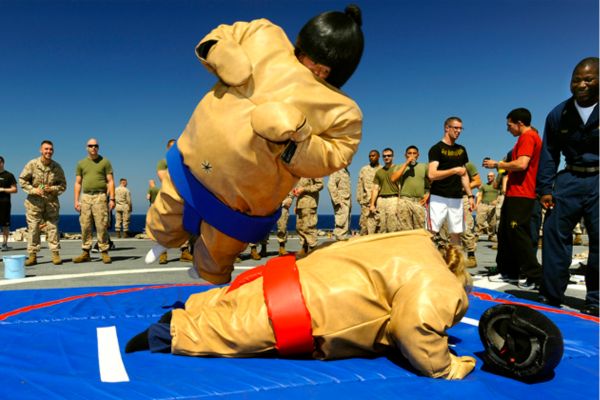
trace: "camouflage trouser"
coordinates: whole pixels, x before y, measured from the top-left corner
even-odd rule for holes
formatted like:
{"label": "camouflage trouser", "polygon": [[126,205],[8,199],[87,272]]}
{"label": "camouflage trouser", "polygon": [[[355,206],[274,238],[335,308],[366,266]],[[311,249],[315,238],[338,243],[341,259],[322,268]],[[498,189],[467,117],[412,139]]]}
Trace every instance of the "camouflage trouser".
{"label": "camouflage trouser", "polygon": [[379,218],[377,213],[371,213],[369,205],[361,205],[361,213],[359,221],[360,229],[360,235],[374,234],[378,232]]}
{"label": "camouflage trouser", "polygon": [[[463,249],[468,252],[475,252],[477,241],[474,232],[474,219],[471,212],[469,210],[469,202],[467,196],[463,196],[463,212],[465,222],[463,231],[460,235]],[[434,240],[439,246],[442,242],[449,243],[449,238],[447,222],[444,222],[439,233],[439,241],[436,237]]]}
{"label": "camouflage trouser", "polygon": [[117,231],[119,231],[121,227],[124,229],[121,229],[125,232],[129,231],[130,219],[130,214],[129,210],[116,210],[115,212],[116,216],[115,229]]}
{"label": "camouflage trouser", "polygon": [[298,208],[296,211],[297,218],[296,223],[296,230],[299,236],[301,247],[306,247],[311,248],[317,246],[317,208]]}
{"label": "camouflage trouser", "polygon": [[82,236],[82,249],[89,251],[93,243],[92,231],[95,225],[97,233],[99,251],[106,251],[109,249],[108,236],[108,207],[105,193],[95,194],[87,194],[83,193],[80,198],[81,209],[79,221],[80,221]]}
{"label": "camouflage trouser", "polygon": [[495,232],[498,232],[499,225],[501,214],[501,210],[504,199],[504,195],[499,195],[496,201],[497,201],[496,206],[496,219]]}
{"label": "camouflage trouser", "polygon": [[496,235],[496,204],[488,204],[480,203],[477,208],[476,222],[477,226],[476,229],[477,235],[484,234],[491,236]]}
{"label": "camouflage trouser", "polygon": [[351,209],[349,204],[337,204],[333,206],[334,212],[334,217],[335,225],[333,233],[336,240],[341,240],[345,239],[349,236],[350,230],[349,231],[350,223],[350,213]]}
{"label": "camouflage trouser", "polygon": [[278,220],[276,225],[277,227],[277,239],[279,244],[285,244],[287,241],[287,227],[289,216],[289,208],[282,207],[281,211],[281,215]]}
{"label": "camouflage trouser", "polygon": [[425,229],[426,213],[425,208],[419,204],[420,198],[401,196],[398,201],[397,210],[398,227],[399,231],[418,229]]}
{"label": "camouflage trouser", "polygon": [[28,253],[36,253],[40,251],[40,224],[46,223],[46,239],[49,249],[53,251],[60,249],[58,229],[59,213],[59,202],[57,198],[48,199],[38,196],[31,195],[26,198],[24,203],[26,214],[26,218],[28,229],[28,242],[27,249]]}
{"label": "camouflage trouser", "polygon": [[398,202],[398,196],[391,196],[389,197],[378,197],[377,202],[377,211],[379,215],[380,223],[380,232],[383,233],[394,232],[398,231],[398,221],[396,213]]}
{"label": "camouflage trouser", "polygon": [[469,209],[469,202],[467,196],[463,196],[463,213],[465,221],[465,228],[461,235],[462,245],[465,251],[470,252],[476,252],[477,239],[474,232],[474,219],[472,213]]}

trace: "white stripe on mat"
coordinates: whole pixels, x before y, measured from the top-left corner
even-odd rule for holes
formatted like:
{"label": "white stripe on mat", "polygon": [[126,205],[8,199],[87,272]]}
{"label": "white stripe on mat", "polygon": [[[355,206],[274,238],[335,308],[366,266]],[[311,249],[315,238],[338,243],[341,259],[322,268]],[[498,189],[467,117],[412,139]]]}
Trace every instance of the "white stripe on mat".
{"label": "white stripe on mat", "polygon": [[98,356],[100,377],[101,382],[115,383],[118,382],[128,382],[129,378],[122,360],[115,326],[108,327],[97,327]]}

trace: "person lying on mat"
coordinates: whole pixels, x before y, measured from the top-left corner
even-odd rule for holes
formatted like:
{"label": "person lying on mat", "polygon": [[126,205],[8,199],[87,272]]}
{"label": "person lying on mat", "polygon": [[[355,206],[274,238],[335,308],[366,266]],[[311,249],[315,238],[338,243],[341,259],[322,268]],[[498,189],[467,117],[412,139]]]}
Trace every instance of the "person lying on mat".
{"label": "person lying on mat", "polygon": [[240,274],[230,285],[191,295],[183,308],[172,310],[161,317],[159,321],[131,339],[126,346],[126,353],[146,350],[192,356],[247,357],[270,355],[293,357],[311,356],[316,359],[332,359],[378,355],[400,352],[414,368],[424,375],[436,378],[463,379],[475,367],[475,358],[455,356],[449,349],[447,330],[459,322],[467,310],[471,278],[465,270],[461,251],[454,247],[447,248],[444,257],[436,249],[426,231],[416,230],[387,234],[363,236],[319,247],[307,256],[297,260],[293,254],[271,259],[266,264]]}

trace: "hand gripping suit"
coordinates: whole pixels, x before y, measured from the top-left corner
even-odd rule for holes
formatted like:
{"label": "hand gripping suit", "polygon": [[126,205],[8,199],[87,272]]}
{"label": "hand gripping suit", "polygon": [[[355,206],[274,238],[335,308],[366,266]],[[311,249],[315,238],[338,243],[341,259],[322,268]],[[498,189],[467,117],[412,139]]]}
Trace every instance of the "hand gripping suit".
{"label": "hand gripping suit", "polygon": [[[218,221],[208,221],[206,216],[200,216],[203,222],[191,227],[200,233],[194,251],[194,263],[201,277],[214,283],[229,282],[235,258],[246,246],[246,242],[256,242],[268,232],[277,219],[277,209],[300,177],[323,177],[349,164],[360,140],[362,124],[362,115],[357,105],[338,89],[315,77],[294,55],[294,48],[281,28],[264,19],[219,26],[203,39],[197,47],[197,53],[202,63],[220,79],[210,92],[200,101],[187,126],[174,147],[181,159],[180,163],[207,192],[233,213],[246,217],[267,220],[265,231],[250,235],[257,236],[256,241],[244,235],[235,235],[242,230],[221,217]],[[168,162],[170,176],[163,181],[161,191],[147,214],[147,233],[163,247],[177,247],[190,237],[184,228],[184,205],[191,201],[184,198],[173,175],[171,158]],[[203,199],[195,198],[195,205],[202,209]]]}
{"label": "hand gripping suit", "polygon": [[[449,352],[446,330],[460,321],[468,306],[467,294],[459,281],[448,268],[425,231],[417,230],[355,238],[319,248],[305,258],[297,260],[295,268],[309,323],[309,351],[316,359],[330,359],[350,357],[371,356],[391,351],[400,351],[417,370],[427,376],[461,380],[474,368],[475,360],[470,357],[457,357]],[[267,275],[246,279],[243,273],[228,287],[219,288],[190,296],[183,309],[173,310],[170,325],[171,353],[198,356],[247,357],[270,353],[281,347],[281,338],[276,332],[279,318],[272,317],[274,312],[269,302],[269,286],[263,283]],[[290,291],[284,291],[279,300],[284,302]],[[271,296],[270,300],[276,305],[277,299]]]}

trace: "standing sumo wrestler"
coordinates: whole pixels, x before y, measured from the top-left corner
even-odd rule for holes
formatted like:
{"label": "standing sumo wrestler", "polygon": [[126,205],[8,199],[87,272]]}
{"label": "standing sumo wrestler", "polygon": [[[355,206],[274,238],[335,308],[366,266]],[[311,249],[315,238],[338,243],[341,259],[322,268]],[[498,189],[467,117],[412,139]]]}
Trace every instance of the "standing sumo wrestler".
{"label": "standing sumo wrestler", "polygon": [[379,355],[389,352],[401,352],[416,370],[427,376],[449,379],[462,379],[475,367],[475,359],[467,356],[456,356],[449,351],[447,330],[459,322],[468,308],[467,291],[471,284],[470,275],[466,272],[460,251],[451,246],[443,259],[424,229],[386,234],[363,236],[325,246],[296,261],[293,255],[274,258],[265,265],[248,271],[238,276],[229,287],[217,288],[190,296],[182,309],[176,309],[167,313],[155,324],[129,341],[125,352],[147,350],[193,356],[249,357],[277,353],[284,356],[311,355],[318,360]]}
{"label": "standing sumo wrestler", "polygon": [[167,247],[178,247],[192,234],[199,234],[194,249],[194,265],[201,277],[215,284],[230,282],[234,259],[249,243],[257,242],[267,234],[278,219],[281,202],[301,177],[315,178],[326,176],[349,165],[361,138],[362,114],[357,104],[339,89],[351,76],[359,63],[363,49],[360,8],[349,5],[344,12],[327,12],[314,17],[300,31],[295,46],[291,44],[283,30],[266,19],[219,26],[201,40],[195,51],[203,65],[220,80],[199,103],[183,133],[167,155],[169,175],[162,183],[161,191],[147,214],[147,234],[159,244],[147,254],[146,262],[153,262]]}

